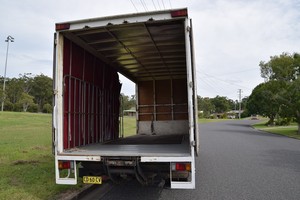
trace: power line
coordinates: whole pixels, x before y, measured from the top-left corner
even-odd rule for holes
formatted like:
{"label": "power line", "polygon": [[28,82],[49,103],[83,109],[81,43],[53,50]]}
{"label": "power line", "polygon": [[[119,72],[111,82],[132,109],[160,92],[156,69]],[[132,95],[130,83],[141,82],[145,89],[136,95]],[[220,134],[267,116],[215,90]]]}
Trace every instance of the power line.
{"label": "power line", "polygon": [[257,68],[250,68],[248,69],[247,69],[239,71],[231,72],[220,75],[221,76],[230,75],[228,74],[232,75],[230,74],[236,74],[245,72],[250,71],[257,70]]}
{"label": "power line", "polygon": [[214,92],[218,93],[218,91],[213,87],[215,86],[213,86],[208,82],[207,82],[203,79],[202,78],[203,83],[213,90]]}
{"label": "power line", "polygon": [[[215,87],[216,85],[215,80],[209,80],[212,78],[208,77],[204,77],[199,79],[201,80],[197,82],[199,83],[203,83],[205,88],[208,88],[206,89],[202,89],[206,91],[207,90],[212,90],[216,93],[220,95],[222,95],[227,96],[227,95],[232,93],[232,90],[228,90],[230,89],[225,87],[222,87],[222,84],[220,84],[216,87]],[[209,87],[205,87],[205,85],[207,86]],[[198,87],[199,89],[202,87]]]}
{"label": "power line", "polygon": [[172,10],[172,7],[171,0],[169,0],[170,7]]}
{"label": "power line", "polygon": [[211,77],[217,80],[224,82],[228,84],[233,85],[240,87],[242,87],[246,89],[251,89],[244,86],[238,84],[232,83],[228,81],[220,79],[212,75],[210,75],[206,73],[202,73],[197,70],[198,73],[201,74],[205,75],[209,77]]}
{"label": "power line", "polygon": [[152,2],[154,6],[155,10],[157,10],[156,6],[154,2],[154,0],[152,0]]}
{"label": "power line", "polygon": [[132,0],[130,0],[132,4],[136,11],[137,13],[138,11],[138,10]]}
{"label": "power line", "polygon": [[157,0],[158,5],[160,10],[161,10],[161,6],[160,5],[159,0]]}
{"label": "power line", "polygon": [[140,1],[146,12],[148,11],[148,9],[144,1],[145,0],[140,0]]}
{"label": "power line", "polygon": [[145,6],[147,11],[148,11],[148,9],[147,5],[144,0],[143,1]]}
{"label": "power line", "polygon": [[162,2],[163,8],[165,9],[164,1],[162,0],[161,0]]}
{"label": "power line", "polygon": [[[214,88],[216,86],[216,82],[213,78],[209,77],[204,77],[199,79],[202,81],[206,80],[207,81],[212,85],[213,85]],[[221,93],[225,91],[229,91],[228,88],[225,87],[225,89],[222,84],[218,84],[217,88],[220,94]]]}

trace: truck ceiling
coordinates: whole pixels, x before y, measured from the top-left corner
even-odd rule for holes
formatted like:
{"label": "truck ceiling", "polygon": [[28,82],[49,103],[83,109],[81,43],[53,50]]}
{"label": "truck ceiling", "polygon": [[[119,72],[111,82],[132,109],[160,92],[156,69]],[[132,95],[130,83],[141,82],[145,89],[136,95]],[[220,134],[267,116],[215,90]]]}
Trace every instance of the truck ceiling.
{"label": "truck ceiling", "polygon": [[[55,24],[58,31],[73,42],[81,46],[114,68],[119,72],[134,82],[149,80],[176,79],[186,78],[186,28],[187,11],[185,16],[173,17],[172,10],[167,11],[153,12],[117,16],[110,18],[100,18]],[[120,22],[115,22],[117,18]]]}

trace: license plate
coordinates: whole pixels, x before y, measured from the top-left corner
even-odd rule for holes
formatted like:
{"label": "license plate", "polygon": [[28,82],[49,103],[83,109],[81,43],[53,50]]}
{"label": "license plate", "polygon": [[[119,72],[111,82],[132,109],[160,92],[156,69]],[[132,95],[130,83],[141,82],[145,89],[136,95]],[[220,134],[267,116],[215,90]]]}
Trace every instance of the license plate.
{"label": "license plate", "polygon": [[102,177],[98,176],[83,176],[83,183],[88,184],[102,184]]}

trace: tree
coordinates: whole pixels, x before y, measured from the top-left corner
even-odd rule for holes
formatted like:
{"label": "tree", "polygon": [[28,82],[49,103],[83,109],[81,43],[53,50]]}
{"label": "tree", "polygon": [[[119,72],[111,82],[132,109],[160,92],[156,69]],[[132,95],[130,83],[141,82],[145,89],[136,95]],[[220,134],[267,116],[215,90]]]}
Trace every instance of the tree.
{"label": "tree", "polygon": [[300,134],[300,78],[297,78],[296,80],[290,83],[289,84],[285,94],[286,98],[282,107],[281,114],[286,117],[294,117],[298,125],[298,134]]}
{"label": "tree", "polygon": [[21,80],[17,78],[12,78],[7,81],[7,88],[6,86],[7,97],[10,101],[11,103],[15,104],[20,100],[21,96],[24,91],[23,90],[23,84]]}
{"label": "tree", "polygon": [[[300,119],[299,92],[300,94],[299,88],[300,82],[299,84],[300,68],[300,54],[298,53],[291,54],[287,53],[283,53],[278,56],[271,56],[270,61],[266,62],[260,61],[261,72],[261,76],[267,81],[272,82],[270,85],[276,81],[282,83],[277,86],[282,90],[276,90],[278,91],[273,90],[273,94],[277,93],[277,97],[275,100],[273,97],[273,104],[279,105],[278,112],[275,114],[288,118],[294,117],[298,124],[298,132],[300,135]],[[280,86],[284,86],[283,88]]]}
{"label": "tree", "polygon": [[227,99],[229,105],[229,109],[232,110],[236,110],[236,105],[237,107],[236,103],[237,102],[231,99]]}
{"label": "tree", "polygon": [[22,86],[23,92],[27,93],[31,93],[30,92],[33,86],[34,80],[34,79],[31,73],[25,73],[23,74],[19,74],[19,81],[21,82]]}
{"label": "tree", "polygon": [[215,108],[215,107],[212,103],[210,98],[207,97],[203,98],[199,96],[198,97],[198,109],[199,111],[203,111],[203,117],[205,118],[209,118],[212,113],[214,112]]}
{"label": "tree", "polygon": [[7,86],[6,90],[7,94],[7,98],[14,104],[16,104],[20,99],[23,92],[29,94],[31,90],[32,86],[33,80],[32,76],[29,76],[32,74],[26,73],[24,74],[19,74],[19,78],[12,78],[7,80]]}
{"label": "tree", "polygon": [[123,110],[127,110],[131,109],[131,108],[136,106],[136,102],[135,95],[131,95],[131,97],[128,96],[122,93],[121,93],[123,104]]}
{"label": "tree", "polygon": [[230,106],[229,101],[227,97],[222,97],[217,95],[216,97],[211,99],[211,101],[215,108],[215,112],[218,113],[223,113],[229,110]]}
{"label": "tree", "polygon": [[241,103],[241,107],[243,111],[243,113],[241,115],[242,118],[249,117],[250,116],[247,106],[249,98],[248,96],[247,96],[243,98]]}
{"label": "tree", "polygon": [[43,105],[43,112],[46,113],[52,113],[52,106],[48,103],[47,103]]}
{"label": "tree", "polygon": [[246,97],[242,98],[241,105],[241,109],[244,110],[246,109],[249,98],[248,96],[244,96]]}
{"label": "tree", "polygon": [[32,87],[29,94],[33,96],[35,101],[38,105],[39,112],[40,111],[42,111],[43,105],[47,103],[52,104],[52,79],[49,77],[42,74],[37,76],[36,76],[33,78]]}
{"label": "tree", "polygon": [[23,92],[21,96],[21,99],[19,100],[19,104],[21,104],[24,112],[27,112],[28,107],[33,104],[34,104],[34,100],[33,102],[34,97],[24,92]]}
{"label": "tree", "polygon": [[277,114],[279,113],[281,104],[284,100],[284,95],[286,91],[286,87],[285,82],[273,80],[259,85],[253,90],[251,95],[249,97],[247,105],[247,109],[249,112],[249,114],[257,114],[264,115],[270,118],[268,124],[274,125],[274,120]]}
{"label": "tree", "polygon": [[0,101],[1,103],[4,97],[4,93],[2,89],[0,89]]}
{"label": "tree", "polygon": [[261,75],[266,81],[270,80],[291,81],[295,80],[297,78],[300,73],[300,55],[296,53],[292,54],[293,55],[286,53],[282,53],[281,55],[277,56],[272,56],[270,57],[270,61],[267,62],[261,61],[259,65],[261,70]]}

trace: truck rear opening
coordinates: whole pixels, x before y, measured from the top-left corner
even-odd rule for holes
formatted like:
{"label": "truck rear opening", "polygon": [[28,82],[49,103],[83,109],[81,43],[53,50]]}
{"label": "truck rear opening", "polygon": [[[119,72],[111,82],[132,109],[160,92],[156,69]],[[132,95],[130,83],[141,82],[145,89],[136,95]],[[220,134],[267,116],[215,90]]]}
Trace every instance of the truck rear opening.
{"label": "truck rear opening", "polygon": [[[104,174],[113,180],[120,175],[133,175],[142,183],[149,183],[149,176],[167,180],[171,188],[194,188],[194,152],[197,148],[196,101],[194,69],[192,65],[190,23],[187,17],[187,9],[143,13],[77,21],[56,24],[54,76],[54,95],[53,141],[56,158],[56,182],[60,184],[76,184],[77,180],[76,164],[81,163],[79,175]],[[123,138],[120,126],[120,119],[121,107],[120,96],[121,84],[119,80],[118,72],[125,76],[136,84],[136,92],[137,130],[134,136]],[[67,175],[63,174],[64,164],[68,170]]]}

